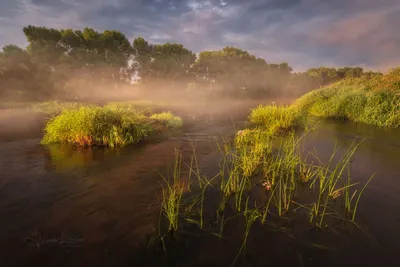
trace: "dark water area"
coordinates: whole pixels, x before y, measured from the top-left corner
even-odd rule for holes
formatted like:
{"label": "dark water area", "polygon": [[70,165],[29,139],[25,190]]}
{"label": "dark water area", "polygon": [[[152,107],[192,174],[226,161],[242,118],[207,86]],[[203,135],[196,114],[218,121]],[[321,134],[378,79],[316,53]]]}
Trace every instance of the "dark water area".
{"label": "dark water area", "polygon": [[[220,239],[189,226],[177,240],[169,244],[167,254],[147,247],[149,236],[157,230],[160,212],[161,178],[159,173],[166,175],[176,148],[183,153],[183,161],[188,163],[193,150],[191,142],[196,141],[196,152],[202,174],[212,177],[218,173],[218,156],[215,143],[222,135],[230,136],[234,133],[232,122],[225,114],[206,119],[200,119],[186,113],[186,124],[182,132],[171,136],[120,149],[81,149],[66,145],[40,146],[40,138],[24,139],[0,142],[0,266],[232,266],[243,240],[243,224],[235,220],[228,221],[224,230],[224,238]],[[330,157],[336,141],[342,145],[339,152],[350,146],[356,137],[366,138],[358,149],[352,165],[353,180],[365,183],[372,174],[376,173],[360,201],[357,216],[357,222],[364,233],[356,229],[343,229],[339,226],[323,230],[315,230],[305,224],[288,221],[281,224],[277,222],[276,228],[263,229],[255,223],[250,232],[245,256],[241,255],[234,266],[398,266],[397,255],[400,249],[400,131],[383,129],[349,122],[321,121],[317,130],[311,133],[308,139],[321,158]],[[237,127],[243,127],[244,117],[236,117]],[[182,172],[183,180],[188,172]],[[213,198],[211,190],[209,200]]]}

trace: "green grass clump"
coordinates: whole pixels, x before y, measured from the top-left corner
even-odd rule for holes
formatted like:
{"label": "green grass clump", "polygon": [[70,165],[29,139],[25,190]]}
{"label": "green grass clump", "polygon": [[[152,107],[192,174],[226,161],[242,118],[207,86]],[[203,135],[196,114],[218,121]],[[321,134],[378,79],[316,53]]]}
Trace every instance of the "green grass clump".
{"label": "green grass clump", "polygon": [[249,117],[249,121],[253,124],[264,128],[268,130],[271,134],[280,133],[285,133],[295,128],[304,124],[306,118],[305,113],[302,113],[301,110],[291,106],[270,105],[266,106],[261,105],[256,108],[252,109]]}
{"label": "green grass clump", "polygon": [[178,230],[179,217],[180,213],[180,209],[182,197],[185,190],[184,184],[181,179],[181,174],[182,154],[176,150],[174,156],[174,161],[172,175],[172,182],[169,175],[167,179],[162,176],[167,186],[162,189],[162,196],[161,211],[167,219],[169,224],[168,231],[171,235]]}
{"label": "green grass clump", "polygon": [[390,127],[396,128],[400,126],[400,67],[385,75],[372,78],[361,78],[345,80],[334,84],[311,92],[297,99],[294,106],[303,112],[327,118],[342,119],[379,126]]}
{"label": "green grass clump", "polygon": [[183,123],[181,118],[177,116],[175,116],[170,112],[164,112],[160,113],[157,113],[150,116],[151,119],[163,124],[168,128],[166,129],[177,129],[181,128]]}
{"label": "green grass clump", "polygon": [[158,125],[158,121],[144,115],[144,114],[133,109],[123,109],[116,107],[83,107],[71,110],[67,109],[63,110],[61,114],[49,120],[46,124],[44,137],[42,141],[43,144],[58,143],[68,143],[83,146],[105,146],[114,147],[137,143],[150,135]]}

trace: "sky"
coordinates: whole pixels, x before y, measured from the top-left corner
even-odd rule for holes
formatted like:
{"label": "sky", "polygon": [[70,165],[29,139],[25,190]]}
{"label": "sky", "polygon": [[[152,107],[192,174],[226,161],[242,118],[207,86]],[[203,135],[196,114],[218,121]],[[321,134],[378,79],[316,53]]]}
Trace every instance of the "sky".
{"label": "sky", "polygon": [[24,47],[28,44],[21,29],[27,25],[45,26],[55,28],[68,28],[81,29],[91,27],[99,31],[109,29],[122,31],[131,41],[140,35],[152,43],[177,42],[197,53],[206,50],[214,50],[229,46],[235,46],[246,50],[270,63],[288,62],[296,71],[302,71],[308,68],[323,66],[329,67],[360,66],[368,69],[384,71],[400,65],[400,0],[394,0],[19,0],[18,0],[0,0],[0,47],[11,43]]}

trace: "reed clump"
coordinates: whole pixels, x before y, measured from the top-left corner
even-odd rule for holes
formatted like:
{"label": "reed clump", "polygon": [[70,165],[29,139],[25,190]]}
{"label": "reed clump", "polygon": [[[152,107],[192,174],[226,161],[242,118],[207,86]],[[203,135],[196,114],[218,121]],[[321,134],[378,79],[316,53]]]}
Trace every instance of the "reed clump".
{"label": "reed clump", "polygon": [[152,114],[149,118],[160,124],[165,126],[168,129],[178,129],[182,127],[183,123],[182,119],[180,117],[176,116],[175,116],[170,112],[163,112],[161,113]]}
{"label": "reed clump", "polygon": [[[217,143],[221,156],[219,173],[210,179],[201,174],[194,147],[193,154],[189,167],[189,181],[194,176],[198,181],[198,196],[187,203],[183,193],[182,180],[179,169],[181,164],[176,163],[173,179],[163,190],[161,212],[168,222],[168,233],[175,232],[183,227],[182,223],[187,222],[199,226],[202,234],[208,232],[220,238],[223,238],[224,228],[228,220],[237,220],[243,224],[244,237],[234,264],[241,253],[246,251],[246,244],[253,225],[271,226],[293,219],[299,219],[318,228],[324,228],[330,225],[333,219],[355,223],[356,214],[360,199],[363,193],[373,176],[359,189],[355,189],[357,184],[350,179],[350,166],[355,153],[361,142],[354,142],[341,156],[337,152],[336,146],[329,160],[324,161],[317,155],[316,150],[309,148],[305,138],[313,129],[309,129],[301,134],[294,129],[304,126],[305,113],[292,107],[273,107],[258,107],[249,117],[255,128],[238,131],[232,140],[223,139],[223,143]],[[306,216],[297,216],[299,210],[306,211]],[[265,193],[260,197],[258,193],[261,186]],[[208,195],[208,187],[213,194]],[[214,200],[205,202],[208,197]]]}
{"label": "reed clump", "polygon": [[98,146],[119,147],[137,143],[145,139],[157,129],[169,129],[169,125],[174,125],[175,129],[180,126],[178,117],[161,115],[162,120],[151,118],[132,108],[123,109],[116,106],[94,107],[81,107],[78,109],[64,109],[61,114],[52,118],[47,122],[44,130],[45,132],[42,142],[43,144],[58,143],[68,143],[83,146]]}
{"label": "reed clump", "polygon": [[285,134],[296,128],[304,126],[307,117],[305,112],[301,112],[303,111],[293,106],[276,105],[274,104],[272,105],[261,105],[251,110],[249,117],[249,122],[256,126],[261,127],[270,134],[278,134],[282,133]]}

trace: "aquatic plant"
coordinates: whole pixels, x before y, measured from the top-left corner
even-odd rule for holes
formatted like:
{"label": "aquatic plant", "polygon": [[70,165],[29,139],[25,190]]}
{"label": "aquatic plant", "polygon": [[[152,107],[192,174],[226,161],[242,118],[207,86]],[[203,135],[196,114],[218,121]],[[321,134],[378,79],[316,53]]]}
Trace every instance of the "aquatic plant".
{"label": "aquatic plant", "polygon": [[[368,185],[375,175],[375,174],[371,175],[370,177],[359,192],[358,191],[358,190],[351,191],[351,188],[360,183],[351,183],[350,172],[350,167],[348,167],[348,178],[346,183],[344,187],[344,204],[345,212],[346,212],[345,216],[350,216],[350,220],[354,223],[355,223],[356,214],[359,201],[365,189]],[[354,205],[353,203],[354,198],[355,199],[355,201]],[[357,196],[356,200],[355,198],[356,196]]]}
{"label": "aquatic plant", "polygon": [[174,156],[174,160],[172,174],[172,180],[169,174],[167,178],[161,175],[166,185],[162,190],[162,196],[161,211],[167,219],[169,223],[168,231],[172,237],[173,233],[178,230],[179,219],[182,196],[184,191],[184,184],[181,179],[181,172],[182,156],[178,150],[175,150]]}
{"label": "aquatic plant", "polygon": [[348,167],[353,156],[356,150],[361,143],[362,142],[356,143],[354,142],[338,161],[335,165],[334,161],[337,150],[336,145],[327,163],[322,163],[316,154],[314,154],[315,158],[321,163],[315,175],[314,181],[311,183],[310,187],[318,187],[318,196],[316,201],[312,205],[310,213],[310,222],[315,221],[317,227],[323,227],[326,225],[324,220],[326,216],[331,214],[330,211],[335,213],[337,213],[330,208],[329,204],[329,200],[338,198],[342,193],[344,191],[352,185],[348,184],[341,187],[339,182],[343,179],[343,172]]}
{"label": "aquatic plant", "polygon": [[234,266],[239,256],[242,252],[245,253],[246,249],[247,241],[250,231],[253,225],[261,216],[261,215],[255,203],[255,208],[251,209],[250,209],[248,204],[249,198],[247,198],[246,201],[245,206],[245,210],[243,213],[245,220],[245,231],[243,241],[238,253],[237,254],[232,265],[233,266]]}
{"label": "aquatic plant", "polygon": [[[61,114],[51,119],[47,122],[44,130],[45,132],[42,142],[43,144],[58,143],[68,143],[83,146],[105,146],[114,147],[137,143],[142,140],[147,138],[161,122],[159,120],[152,119],[146,116],[141,112],[131,109],[123,109],[111,106],[103,107],[83,107],[71,110],[67,109],[63,110]],[[171,120],[162,122],[166,124],[173,122],[174,126],[179,127],[179,123],[175,123],[180,119],[172,115]]]}
{"label": "aquatic plant", "polygon": [[[190,141],[192,148],[193,153],[191,157],[190,165],[185,164],[189,169],[189,179],[188,177],[189,183],[192,179],[192,174],[196,177],[200,191],[200,193],[186,209],[186,221],[196,224],[202,231],[204,224],[204,205],[205,195],[206,191],[209,186],[213,186],[212,181],[218,177],[218,174],[213,177],[209,179],[205,176],[201,176],[197,158],[195,145],[192,140],[188,137]],[[195,207],[197,207],[197,212],[199,219],[192,219],[190,213]],[[196,206],[200,205],[200,208]]]}
{"label": "aquatic plant", "polygon": [[290,106],[278,105],[272,104],[274,105],[261,105],[251,110],[249,117],[249,121],[253,124],[267,129],[270,134],[285,133],[297,127],[304,125],[306,118],[306,113],[294,106]]}
{"label": "aquatic plant", "polygon": [[164,124],[167,128],[168,129],[177,129],[181,128],[183,123],[181,118],[177,116],[175,116],[170,112],[163,112],[161,113],[156,113],[151,115],[150,118],[155,121]]}

